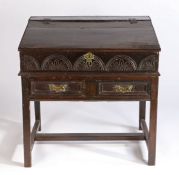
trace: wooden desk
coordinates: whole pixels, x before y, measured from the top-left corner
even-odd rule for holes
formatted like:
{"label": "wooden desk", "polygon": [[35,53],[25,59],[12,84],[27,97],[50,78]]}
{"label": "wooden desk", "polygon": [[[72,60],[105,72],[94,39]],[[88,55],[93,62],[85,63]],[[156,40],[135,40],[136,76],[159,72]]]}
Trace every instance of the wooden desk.
{"label": "wooden desk", "polygon": [[[160,47],[150,19],[150,17],[140,17],[31,17],[29,21],[19,46],[20,56],[20,75],[22,79],[23,115],[24,151],[24,163],[25,167],[31,167],[31,152],[35,141],[90,140],[145,140],[148,148],[148,165],[155,165],[156,139],[157,105],[158,85],[158,68]],[[134,133],[56,133],[52,134],[37,132],[41,130],[40,101],[54,101],[52,100],[64,101],[139,101],[139,128],[142,132]],[[36,121],[32,130],[30,124],[30,101],[34,101]],[[145,120],[146,101],[150,101],[150,114],[149,131]]]}

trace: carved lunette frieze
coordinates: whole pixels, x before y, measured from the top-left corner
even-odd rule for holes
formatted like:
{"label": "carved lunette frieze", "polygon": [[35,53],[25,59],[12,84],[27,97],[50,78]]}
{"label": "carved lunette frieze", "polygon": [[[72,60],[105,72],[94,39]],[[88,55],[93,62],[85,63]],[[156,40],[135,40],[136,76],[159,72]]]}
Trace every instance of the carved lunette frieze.
{"label": "carved lunette frieze", "polygon": [[157,70],[158,64],[158,60],[156,56],[157,55],[152,55],[148,56],[141,60],[141,62],[140,62],[138,70],[141,71],[149,71],[153,72]]}
{"label": "carved lunette frieze", "polygon": [[134,58],[131,57],[127,55],[117,55],[109,59],[105,65],[102,59],[99,57],[90,52],[89,52],[85,54],[76,59],[76,60],[73,65],[70,61],[70,59],[62,55],[58,54],[48,55],[50,56],[45,57],[40,67],[38,60],[31,56],[25,55],[23,56],[22,63],[22,70],[25,71],[37,71],[41,70],[52,71],[104,71],[125,72],[135,72],[146,71],[153,72],[157,71],[158,67],[158,56],[154,54],[148,56],[143,58],[137,66],[137,64]]}
{"label": "carved lunette frieze", "polygon": [[37,61],[34,57],[28,55],[24,55],[23,57],[22,64],[22,69],[25,71],[36,71],[40,70],[40,67]]}
{"label": "carved lunette frieze", "polygon": [[106,70],[109,71],[113,71],[128,72],[132,72],[136,70],[137,68],[137,66],[135,62],[131,57],[124,55],[118,55],[116,56],[115,56],[108,61],[106,65]]}
{"label": "carved lunette frieze", "polygon": [[68,58],[64,57],[66,56],[60,55],[51,55],[47,57],[46,57],[42,64],[42,70],[57,71],[68,71],[72,70],[72,65]]}
{"label": "carved lunette frieze", "polygon": [[74,70],[83,71],[103,71],[105,70],[105,66],[101,58],[97,57],[97,56],[90,52],[89,52],[85,54],[80,57],[75,61],[74,66],[73,65]]}

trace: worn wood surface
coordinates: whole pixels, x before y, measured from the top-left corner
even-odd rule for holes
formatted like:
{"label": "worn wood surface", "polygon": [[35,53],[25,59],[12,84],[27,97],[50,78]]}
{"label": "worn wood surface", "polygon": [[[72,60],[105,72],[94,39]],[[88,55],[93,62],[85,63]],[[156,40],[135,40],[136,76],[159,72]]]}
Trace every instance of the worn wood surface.
{"label": "worn wood surface", "polygon": [[[87,140],[145,140],[148,148],[148,165],[155,165],[156,143],[157,109],[158,81],[159,74],[158,70],[160,45],[159,44],[150,18],[144,16],[118,17],[30,17],[29,22],[19,45],[20,57],[20,72],[19,74],[22,78],[23,114],[24,154],[24,167],[31,167],[31,151],[35,142],[38,141]],[[140,133],[55,133],[51,134],[47,133],[39,133],[41,126],[40,101],[55,101],[63,100],[70,101],[139,101],[139,125]],[[35,124],[31,132],[30,123],[30,101],[34,101],[35,113]],[[150,101],[150,115],[149,130],[145,121],[146,105],[146,101]]]}
{"label": "worn wood surface", "polygon": [[154,50],[161,50],[157,40],[150,18],[146,17],[115,17],[111,17],[101,19],[99,18],[92,18],[89,21],[89,17],[78,18],[68,19],[61,17],[62,18],[48,17],[42,17],[40,18],[30,18],[28,26],[25,32],[21,42],[19,46],[19,50],[28,49],[35,49],[39,48],[44,49],[104,49],[129,49],[133,50],[137,49]]}

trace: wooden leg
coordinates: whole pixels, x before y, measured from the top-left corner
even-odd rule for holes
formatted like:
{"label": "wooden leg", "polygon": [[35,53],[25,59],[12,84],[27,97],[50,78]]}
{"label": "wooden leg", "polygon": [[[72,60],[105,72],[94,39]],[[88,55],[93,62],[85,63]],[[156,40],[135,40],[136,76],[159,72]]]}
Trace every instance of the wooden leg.
{"label": "wooden leg", "polygon": [[30,116],[30,102],[28,98],[27,97],[28,92],[27,91],[27,81],[24,79],[22,79],[22,97],[23,95],[22,99],[23,107],[22,106],[23,110],[23,136],[24,152],[24,166],[27,167],[31,167],[31,133]]}
{"label": "wooden leg", "polygon": [[139,130],[142,130],[141,126],[141,122],[144,118],[145,121],[146,107],[146,101],[140,101],[139,104]]}
{"label": "wooden leg", "polygon": [[40,124],[39,127],[39,131],[41,131],[41,119],[40,106],[40,101],[34,101],[35,115],[35,119],[37,122],[38,120]]}
{"label": "wooden leg", "polygon": [[156,149],[156,139],[157,123],[157,104],[158,88],[158,77],[156,78],[154,78],[152,82],[151,95],[150,109],[150,113],[149,130],[149,135],[148,152],[148,164],[151,165],[155,165]]}

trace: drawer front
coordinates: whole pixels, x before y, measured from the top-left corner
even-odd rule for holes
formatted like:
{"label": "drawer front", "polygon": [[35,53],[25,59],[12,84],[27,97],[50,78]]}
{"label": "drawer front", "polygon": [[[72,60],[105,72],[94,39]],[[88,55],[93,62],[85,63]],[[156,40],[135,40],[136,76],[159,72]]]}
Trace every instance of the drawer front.
{"label": "drawer front", "polygon": [[124,82],[117,81],[113,82],[98,82],[98,95],[103,96],[115,96],[113,97],[120,96],[145,96],[149,97],[150,95],[150,86],[149,82],[145,82],[139,81],[141,82],[135,81],[130,81]]}
{"label": "drawer front", "polygon": [[72,81],[68,82],[64,81],[60,82],[59,81],[55,82],[49,81],[32,81],[31,84],[31,95],[53,95],[58,96],[56,95],[64,96],[83,95],[85,94],[85,83],[82,81]]}

